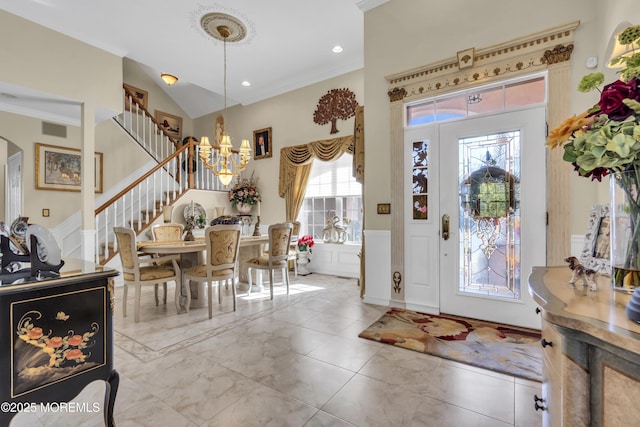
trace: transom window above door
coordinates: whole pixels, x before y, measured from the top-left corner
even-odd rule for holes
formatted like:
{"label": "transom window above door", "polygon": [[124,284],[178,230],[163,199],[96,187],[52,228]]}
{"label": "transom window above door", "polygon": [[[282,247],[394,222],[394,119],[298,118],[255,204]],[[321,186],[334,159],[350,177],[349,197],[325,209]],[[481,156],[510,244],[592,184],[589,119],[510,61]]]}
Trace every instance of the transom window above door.
{"label": "transom window above door", "polygon": [[406,126],[409,127],[464,118],[486,114],[497,113],[546,103],[545,75],[538,75],[527,77],[523,79],[504,81],[495,85],[477,87],[463,91],[419,101],[419,102],[406,105]]}

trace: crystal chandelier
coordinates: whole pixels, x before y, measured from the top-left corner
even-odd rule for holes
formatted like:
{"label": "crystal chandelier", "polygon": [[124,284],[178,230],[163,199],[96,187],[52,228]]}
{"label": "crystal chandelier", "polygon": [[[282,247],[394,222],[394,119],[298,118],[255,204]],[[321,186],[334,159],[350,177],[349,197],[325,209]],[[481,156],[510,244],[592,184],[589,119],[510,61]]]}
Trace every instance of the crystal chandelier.
{"label": "crystal chandelier", "polygon": [[[206,168],[212,171],[213,175],[218,177],[221,183],[226,186],[230,184],[233,178],[238,176],[246,167],[251,157],[251,149],[249,140],[243,139],[238,153],[239,159],[237,162],[232,149],[231,139],[224,129],[219,141],[213,142],[220,145],[211,145],[208,137],[202,136],[199,146],[199,155]],[[226,117],[227,105],[227,69],[226,46],[227,40],[231,33],[229,27],[223,25],[219,25],[217,30],[223,40],[224,50],[224,114]]]}

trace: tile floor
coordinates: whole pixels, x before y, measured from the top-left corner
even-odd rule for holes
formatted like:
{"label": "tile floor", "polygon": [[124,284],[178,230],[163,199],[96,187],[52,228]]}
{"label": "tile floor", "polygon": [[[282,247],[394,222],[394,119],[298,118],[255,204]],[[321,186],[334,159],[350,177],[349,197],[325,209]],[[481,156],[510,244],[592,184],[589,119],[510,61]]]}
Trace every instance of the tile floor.
{"label": "tile floor", "polygon": [[[268,291],[250,296],[240,292],[237,312],[232,311],[230,290],[223,289],[223,303],[219,306],[214,295],[214,318],[209,320],[206,305],[179,316],[172,303],[155,307],[152,289],[144,292],[140,323],[133,323],[133,297],[130,293],[128,318],[122,316],[122,288],[117,288],[115,324],[115,366],[122,378],[115,406],[117,427],[140,426],[308,426],[540,426],[542,418],[533,409],[533,395],[540,392],[541,384],[464,365],[423,354],[358,338],[358,333],[379,317],[386,308],[364,304],[360,299],[356,280],[315,274],[294,279],[292,274],[291,294],[287,296],[283,285],[276,284],[276,297],[270,302]],[[172,301],[172,287],[170,283],[168,299]]]}

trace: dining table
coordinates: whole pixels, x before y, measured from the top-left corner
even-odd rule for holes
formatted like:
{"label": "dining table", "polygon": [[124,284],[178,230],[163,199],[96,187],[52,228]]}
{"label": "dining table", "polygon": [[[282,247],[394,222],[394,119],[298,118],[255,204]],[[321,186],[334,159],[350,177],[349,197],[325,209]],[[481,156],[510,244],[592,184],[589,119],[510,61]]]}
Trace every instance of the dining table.
{"label": "dining table", "polygon": [[[192,281],[191,287],[185,278],[183,271],[188,268],[204,263],[206,246],[204,237],[196,237],[195,240],[187,241],[183,240],[165,241],[141,241],[137,243],[137,249],[141,252],[146,254],[169,255],[179,255],[180,259],[181,279],[181,286],[180,291],[176,293],[176,308],[179,313],[187,313],[190,308],[206,306],[206,286],[202,283]],[[262,254],[263,246],[269,242],[268,235],[253,236],[242,235],[240,239],[240,249],[238,263],[241,266],[243,261]],[[240,282],[247,282],[246,270],[240,268],[238,276]]]}

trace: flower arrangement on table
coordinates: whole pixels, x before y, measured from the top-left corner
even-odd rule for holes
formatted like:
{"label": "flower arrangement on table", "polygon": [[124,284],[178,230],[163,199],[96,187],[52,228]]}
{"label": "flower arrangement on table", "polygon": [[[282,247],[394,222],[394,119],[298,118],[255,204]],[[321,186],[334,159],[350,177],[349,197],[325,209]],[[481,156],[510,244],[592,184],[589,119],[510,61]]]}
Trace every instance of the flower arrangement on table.
{"label": "flower arrangement on table", "polygon": [[312,235],[304,235],[304,236],[299,237],[297,242],[298,250],[302,252],[306,251],[310,251],[310,250],[314,245],[315,244],[314,239]]}
{"label": "flower arrangement on table", "polygon": [[244,179],[229,191],[228,196],[232,206],[236,206],[236,204],[240,204],[257,205],[261,200],[261,196],[256,186],[256,181],[253,177],[250,179]]}
{"label": "flower arrangement on table", "polygon": [[[580,115],[571,117],[552,130],[546,142],[547,147],[554,148],[562,146],[564,150],[563,159],[572,164],[579,175],[600,181],[604,176],[613,175],[619,187],[627,196],[623,209],[629,216],[630,243],[626,249],[623,261],[619,263],[611,258],[614,286],[634,288],[640,285],[640,202],[638,196],[640,188],[640,89],[638,85],[640,77],[640,51],[636,50],[640,36],[640,26],[629,26],[618,35],[619,43],[633,47],[632,52],[612,60],[610,65],[621,65],[620,79],[604,86],[600,93],[599,102]],[[598,88],[604,81],[604,75],[600,73],[593,73],[583,77],[578,87],[580,92],[588,92]]]}

